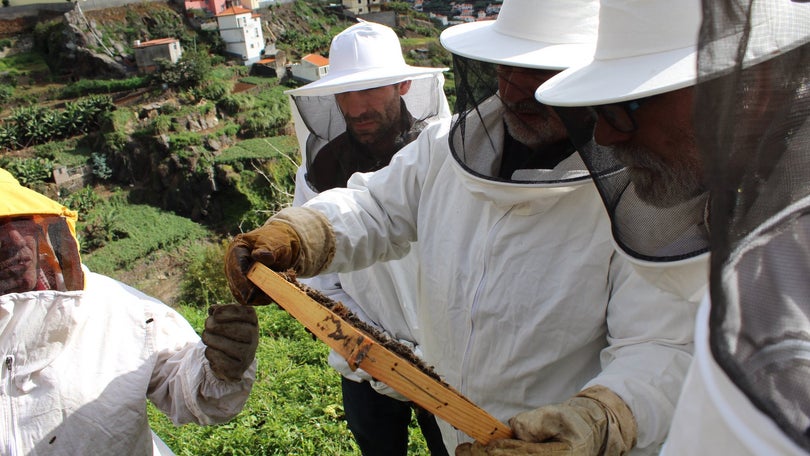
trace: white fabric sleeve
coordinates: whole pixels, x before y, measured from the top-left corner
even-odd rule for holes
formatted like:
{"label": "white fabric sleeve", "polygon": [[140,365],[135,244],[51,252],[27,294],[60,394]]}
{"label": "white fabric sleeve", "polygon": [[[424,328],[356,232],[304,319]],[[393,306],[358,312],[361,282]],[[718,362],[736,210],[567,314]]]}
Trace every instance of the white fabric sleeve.
{"label": "white fabric sleeve", "polygon": [[[343,290],[338,273],[325,273],[314,277],[308,278],[299,278],[298,281],[304,284],[319,291],[334,301],[341,302],[360,319],[373,325],[374,324],[352,297]],[[319,194],[316,191],[310,188],[306,181],[305,175],[306,171],[303,165],[298,168],[296,173],[294,207],[300,206]]]}
{"label": "white fabric sleeve", "polygon": [[[334,301],[338,301],[342,303],[360,318],[364,321],[369,322],[370,320],[356,303],[354,299],[343,290],[337,273],[326,273],[310,278],[299,278],[298,280],[306,285],[319,291]],[[299,207],[319,194],[316,191],[310,188],[306,181],[305,175],[306,171],[303,165],[297,169],[295,184],[295,195],[293,203],[293,207]]]}
{"label": "white fabric sleeve", "polygon": [[611,265],[611,277],[612,291],[607,310],[608,347],[601,352],[602,372],[584,386],[602,385],[610,389],[622,398],[633,413],[638,427],[638,440],[634,454],[657,453],[668,431],[676,403],[692,357],[695,315],[699,304],[658,288],[640,276],[629,262],[618,253],[614,253]]}
{"label": "white fabric sleeve", "polygon": [[193,422],[202,425],[206,425],[227,422],[239,413],[247,400],[255,379],[256,363],[255,359],[240,381],[226,381],[217,379],[211,370],[208,362],[204,355],[205,346],[195,331],[181,315],[169,307],[155,300],[147,304],[147,309],[153,319],[151,337],[153,341],[155,364],[147,395],[147,397],[177,425]]}

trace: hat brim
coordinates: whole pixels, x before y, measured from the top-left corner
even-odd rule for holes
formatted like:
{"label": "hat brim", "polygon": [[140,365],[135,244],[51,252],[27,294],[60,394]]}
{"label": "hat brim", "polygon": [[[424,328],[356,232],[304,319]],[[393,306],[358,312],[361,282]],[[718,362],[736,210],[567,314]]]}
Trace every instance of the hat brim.
{"label": "hat brim", "polygon": [[570,68],[551,78],[540,86],[535,94],[537,100],[546,105],[567,107],[590,106],[621,102],[655,95],[694,85],[696,81],[697,69],[697,48],[687,47],[660,53],[617,59],[595,59],[586,64]]}
{"label": "hat brim", "polygon": [[285,93],[294,96],[316,96],[331,95],[345,92],[363,90],[379,87],[418,78],[431,76],[449,70],[445,68],[415,67],[407,65],[403,67],[370,69],[362,71],[330,72],[322,78],[298,88],[285,91]]}
{"label": "hat brim", "polygon": [[481,21],[456,25],[445,29],[440,36],[440,42],[448,51],[460,56],[481,61],[519,67],[555,70],[562,70],[582,63],[592,57],[594,50],[594,44],[569,44],[545,43],[502,34],[495,29],[495,21]]}

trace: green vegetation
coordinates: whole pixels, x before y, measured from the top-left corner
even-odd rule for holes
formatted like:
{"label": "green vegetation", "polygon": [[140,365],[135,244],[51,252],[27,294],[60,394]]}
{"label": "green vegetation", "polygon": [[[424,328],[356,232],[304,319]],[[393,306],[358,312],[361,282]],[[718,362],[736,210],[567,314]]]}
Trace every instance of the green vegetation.
{"label": "green vegetation", "polygon": [[90,94],[109,94],[122,91],[132,90],[144,87],[148,85],[149,79],[143,76],[137,76],[126,79],[105,80],[95,79],[83,79],[79,81],[71,83],[62,88],[59,94],[59,98],[78,98]]}
{"label": "green vegetation", "polygon": [[49,71],[46,61],[40,53],[34,52],[26,52],[8,56],[0,59],[0,73],[6,73],[6,77],[27,75],[33,73],[40,73]]}
{"label": "green vegetation", "polygon": [[165,61],[159,62],[157,71],[153,75],[156,82],[183,89],[194,88],[200,86],[207,78],[211,76],[211,69],[212,63],[211,58],[207,53],[200,51],[186,51],[176,63]]}
{"label": "green vegetation", "polygon": [[114,109],[111,99],[104,95],[92,95],[88,97],[66,103],[64,109],[56,110],[40,106],[26,106],[15,109],[0,127],[0,149],[8,149],[13,150],[65,138],[98,129],[106,115]]}
{"label": "green vegetation", "polygon": [[14,160],[2,159],[0,162],[4,168],[17,178],[20,183],[24,185],[31,186],[36,183],[48,180],[52,177],[53,163],[51,160],[43,158],[22,158]]}
{"label": "green vegetation", "polygon": [[62,140],[49,142],[39,145],[33,147],[35,157],[41,158],[69,167],[79,166],[87,163],[88,158],[94,153],[92,148],[87,145],[78,136]]}
{"label": "green vegetation", "polygon": [[277,45],[278,49],[287,51],[289,55],[298,57],[315,52],[327,55],[332,37],[347,26],[348,22],[340,22],[336,16],[324,13],[323,9],[303,0],[297,0],[293,4],[293,14],[307,22],[310,32],[303,31],[295,27],[287,27],[279,37]]}
{"label": "green vegetation", "polygon": [[205,237],[208,233],[204,228],[188,219],[145,205],[126,205],[113,203],[95,207],[86,217],[81,242],[86,245],[100,236],[102,245],[83,257],[83,261],[93,270],[100,273],[110,274],[117,270],[125,268],[137,259],[147,256],[153,252],[171,248],[181,243]]}

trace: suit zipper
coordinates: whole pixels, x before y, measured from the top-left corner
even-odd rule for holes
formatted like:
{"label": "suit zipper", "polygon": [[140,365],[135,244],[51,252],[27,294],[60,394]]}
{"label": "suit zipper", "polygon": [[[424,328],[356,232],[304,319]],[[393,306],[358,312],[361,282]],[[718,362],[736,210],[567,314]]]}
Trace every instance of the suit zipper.
{"label": "suit zipper", "polygon": [[14,422],[13,403],[11,395],[13,378],[12,376],[14,364],[14,357],[10,355],[4,359],[2,368],[4,373],[0,378],[4,377],[2,384],[2,389],[0,395],[5,396],[7,405],[4,409],[3,418],[5,439],[7,447],[3,454],[10,456],[14,456],[18,454],[16,446],[15,426]]}

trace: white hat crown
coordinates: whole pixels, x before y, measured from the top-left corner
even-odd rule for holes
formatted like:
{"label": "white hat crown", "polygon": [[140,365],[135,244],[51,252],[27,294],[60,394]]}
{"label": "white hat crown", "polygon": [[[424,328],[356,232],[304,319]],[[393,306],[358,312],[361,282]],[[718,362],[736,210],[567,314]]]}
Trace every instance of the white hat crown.
{"label": "white hat crown", "polygon": [[592,43],[597,36],[598,22],[599,1],[589,0],[504,0],[499,14],[493,26],[498,33],[540,43],[563,44]]}
{"label": "white hat crown", "polygon": [[537,89],[536,98],[542,103],[558,106],[583,106],[613,103],[669,92],[695,84],[697,73],[697,46],[702,17],[701,0],[601,0],[598,39],[595,52],[590,61],[572,67],[548,80]]}
{"label": "white hat crown", "polygon": [[674,0],[650,0],[646,1],[630,0],[601,0],[600,23],[595,59],[612,59],[633,57],[650,54],[655,54],[688,47],[696,48],[702,15],[700,8],[685,4],[681,7],[673,6]]}
{"label": "white hat crown", "polygon": [[330,61],[330,72],[345,73],[351,73],[389,67],[402,67],[406,65],[402,54],[399,40],[395,32],[386,26],[370,22],[361,22],[346,29],[334,37],[331,44],[329,57]]}
{"label": "white hat crown", "polygon": [[504,0],[496,20],[461,24],[445,29],[440,38],[444,47],[456,55],[486,62],[531,68],[550,69],[563,69],[588,59],[593,55],[597,36],[599,0]]}
{"label": "white hat crown", "polygon": [[369,89],[420,78],[436,77],[448,68],[419,67],[408,65],[403,57],[400,42],[394,30],[384,25],[371,22],[362,21],[344,30],[333,38],[330,49],[329,62],[329,70],[325,76],[301,87],[284,92],[294,96],[324,96],[343,92]]}

